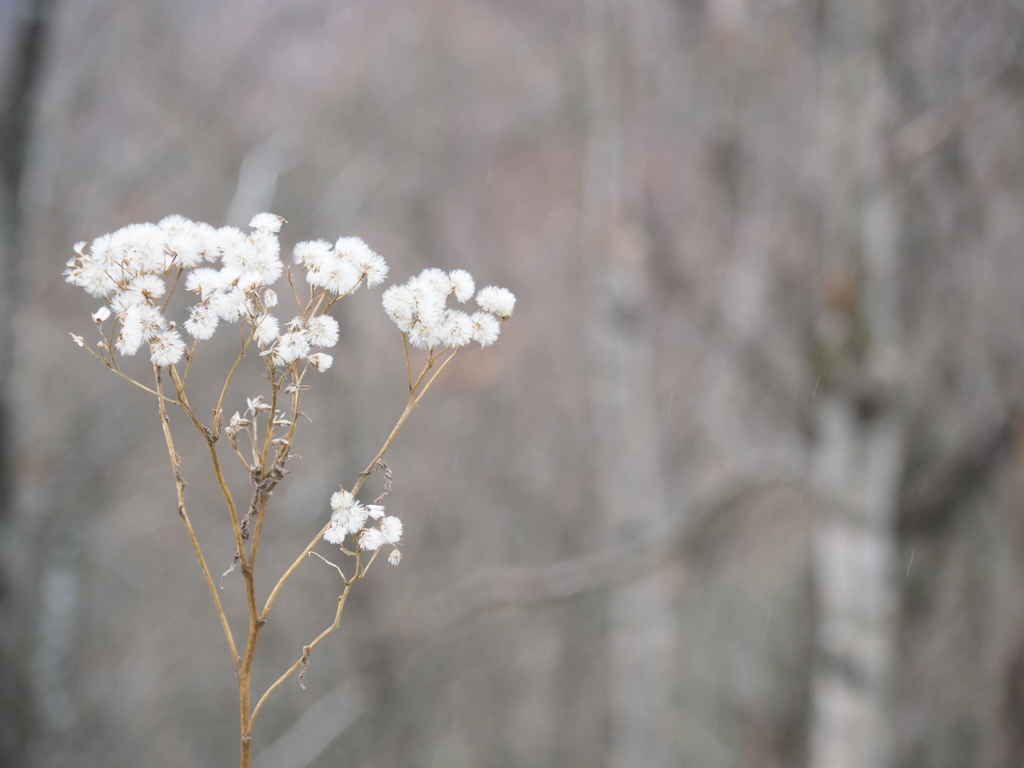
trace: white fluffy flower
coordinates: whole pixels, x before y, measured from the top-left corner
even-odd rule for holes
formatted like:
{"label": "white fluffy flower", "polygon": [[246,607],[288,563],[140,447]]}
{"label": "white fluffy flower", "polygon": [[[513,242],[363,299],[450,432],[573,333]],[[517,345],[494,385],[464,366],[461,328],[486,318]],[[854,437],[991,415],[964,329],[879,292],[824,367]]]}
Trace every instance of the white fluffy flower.
{"label": "white fluffy flower", "polygon": [[185,330],[194,338],[198,340],[206,340],[212,337],[219,323],[219,318],[215,309],[205,304],[194,305],[190,310],[190,315],[184,324]]}
{"label": "white fluffy flower", "polygon": [[148,342],[168,328],[168,324],[166,320],[158,309],[144,305],[136,306],[134,315],[139,323],[144,337]]}
{"label": "white fluffy flower", "polygon": [[313,241],[303,241],[296,244],[293,251],[294,261],[308,271],[318,272],[329,264],[335,257],[333,246],[327,241],[321,239]]}
{"label": "white fluffy flower", "polygon": [[115,347],[120,354],[126,356],[131,356],[135,354],[144,341],[140,325],[136,322],[126,323],[122,321],[122,326],[115,341]]}
{"label": "white fluffy flower", "polygon": [[327,348],[333,347],[337,343],[339,336],[339,326],[337,321],[332,317],[328,315],[320,315],[308,321],[306,325],[306,329],[308,333],[308,339],[311,345],[316,347]]}
{"label": "white fluffy flower", "polygon": [[311,355],[307,358],[310,364],[317,370],[321,372],[328,370],[333,363],[333,358],[331,355],[324,353],[316,353]]}
{"label": "white fluffy flower", "polygon": [[111,275],[105,263],[99,260],[90,258],[77,266],[74,260],[68,262],[68,269],[64,272],[67,281],[83,288],[94,298],[108,297],[120,288],[119,284]]}
{"label": "white fluffy flower", "polygon": [[186,290],[198,293],[203,301],[207,300],[213,292],[222,288],[225,286],[223,277],[219,271],[208,267],[193,269],[187,276],[185,282],[185,286]]}
{"label": "white fluffy flower", "polygon": [[372,528],[363,531],[359,538],[359,548],[365,551],[377,551],[385,542],[383,535],[377,528]]}
{"label": "white fluffy flower", "polygon": [[329,543],[340,546],[343,542],[347,532],[343,524],[338,521],[332,520],[330,525],[323,535],[323,539]]}
{"label": "white fluffy flower", "polygon": [[226,255],[233,252],[237,249],[243,247],[243,245],[248,239],[245,233],[236,227],[232,226],[225,226],[216,230],[213,237],[216,247],[222,258]]}
{"label": "white fluffy flower", "polygon": [[425,322],[421,321],[416,323],[409,332],[408,337],[408,341],[414,348],[418,349],[429,350],[441,346],[443,342],[442,329],[438,324]]}
{"label": "white fluffy flower", "polygon": [[460,303],[464,303],[472,297],[475,291],[475,283],[471,275],[467,270],[457,269],[450,272],[449,276],[452,288],[452,292]]}
{"label": "white fluffy flower", "polygon": [[307,273],[307,280],[312,285],[318,285],[337,295],[342,295],[356,290],[361,283],[363,274],[360,268],[351,261],[336,259],[326,267],[315,274],[313,272]]}
{"label": "white fluffy flower", "polygon": [[391,516],[386,516],[381,522],[379,528],[384,541],[389,544],[397,544],[401,539],[403,528],[401,520],[397,517]]}
{"label": "white fluffy flower", "polygon": [[159,298],[165,295],[166,291],[166,286],[162,277],[155,274],[143,274],[131,281],[126,292],[133,297],[137,297],[137,301],[133,298],[133,303],[153,303]]}
{"label": "white fluffy flower", "polygon": [[177,363],[184,354],[186,347],[178,331],[168,330],[157,335],[150,340],[151,356],[151,362],[159,366],[168,366]]}
{"label": "white fluffy flower", "polygon": [[129,356],[134,355],[143,342],[152,340],[167,328],[167,322],[156,308],[143,304],[130,306],[118,315],[122,327],[115,345],[118,351],[123,355]]}
{"label": "white fluffy flower", "polygon": [[367,513],[365,508],[360,502],[354,502],[351,506],[333,512],[331,518],[335,526],[339,527],[348,533],[356,533],[362,529],[365,524],[367,517]]}
{"label": "white fluffy flower", "polygon": [[207,255],[206,243],[204,237],[205,233],[192,221],[180,215],[173,214],[162,219],[157,226],[165,232],[167,240],[167,247],[176,263],[188,268],[193,267],[202,261]]}
{"label": "white fluffy flower", "polygon": [[280,358],[285,364],[290,363],[297,359],[308,356],[310,349],[309,344],[303,332],[290,332],[279,337],[278,343],[275,348],[276,356]]}
{"label": "white fluffy flower", "polygon": [[505,320],[512,315],[515,303],[515,296],[507,289],[494,286],[487,286],[478,292],[476,298],[477,303],[484,311],[493,313]]}
{"label": "white fluffy flower", "polygon": [[200,253],[205,260],[211,262],[216,260],[220,256],[219,246],[218,229],[209,224],[204,222],[196,222],[194,225],[194,233],[199,242]]}
{"label": "white fluffy flower", "polygon": [[261,348],[264,348],[272,343],[278,338],[279,332],[279,322],[277,318],[272,315],[266,314],[262,314],[256,320],[254,326],[254,339]]}
{"label": "white fluffy flower", "polygon": [[254,216],[249,224],[250,228],[260,231],[270,233],[275,233],[280,231],[282,224],[285,223],[285,219],[278,215],[270,213],[259,213]]}
{"label": "white fluffy flower", "polygon": [[280,260],[280,244],[276,235],[258,230],[252,235],[253,250],[246,262],[246,268],[260,275],[262,284],[267,285],[274,283],[281,275],[283,271],[283,265]]}
{"label": "white fluffy flower", "polygon": [[441,334],[444,345],[448,348],[454,349],[468,345],[473,337],[474,325],[469,315],[459,310],[449,310],[445,315],[441,328]]}
{"label": "white fluffy flower", "polygon": [[120,316],[124,314],[129,308],[134,306],[145,305],[145,301],[139,294],[126,290],[117,292],[111,297],[109,306],[114,313]]}
{"label": "white fluffy flower", "polygon": [[336,512],[340,510],[346,509],[352,506],[354,502],[354,498],[350,491],[338,491],[333,493],[330,499],[330,507]]}
{"label": "white fluffy flower", "polygon": [[171,233],[190,231],[194,226],[194,222],[178,214],[170,214],[162,219],[157,225],[166,232]]}
{"label": "white fluffy flower", "polygon": [[222,241],[221,246],[223,266],[240,273],[249,269],[249,265],[254,262],[258,254],[256,244],[249,238],[244,236],[242,240]]}
{"label": "white fluffy flower", "polygon": [[137,274],[149,273],[163,274],[170,265],[170,258],[166,251],[166,233],[156,225],[151,223],[129,225],[118,230],[112,234],[110,246],[119,256],[126,269]]}
{"label": "white fluffy flower", "polygon": [[487,347],[494,343],[498,337],[500,332],[500,322],[490,313],[481,311],[475,313],[470,317],[473,327],[473,334],[472,339],[480,344],[481,347]]}
{"label": "white fluffy flower", "polygon": [[227,322],[238,322],[247,312],[246,293],[234,285],[228,288],[218,292],[211,302],[221,319]]}
{"label": "white fluffy flower", "polygon": [[368,504],[366,507],[369,517],[376,519],[380,519],[384,514],[385,507],[381,505],[373,504]]}
{"label": "white fluffy flower", "polygon": [[335,244],[335,251],[339,258],[350,260],[357,264],[374,253],[364,241],[358,237],[340,237]]}
{"label": "white fluffy flower", "polygon": [[425,294],[436,294],[442,302],[451,293],[452,287],[450,275],[439,268],[426,268],[418,275],[410,279],[409,284],[413,289]]}
{"label": "white fluffy flower", "polygon": [[393,285],[383,292],[382,303],[387,314],[403,333],[409,333],[416,318],[416,299],[414,291],[407,285]]}
{"label": "white fluffy flower", "polygon": [[366,284],[368,288],[374,288],[386,279],[389,269],[384,259],[379,255],[374,253],[358,263],[366,280]]}
{"label": "white fluffy flower", "polygon": [[388,273],[388,267],[384,259],[370,248],[360,237],[341,237],[335,244],[335,251],[340,259],[351,263],[358,268],[360,279],[365,278],[368,289],[372,288],[381,283],[386,277]]}

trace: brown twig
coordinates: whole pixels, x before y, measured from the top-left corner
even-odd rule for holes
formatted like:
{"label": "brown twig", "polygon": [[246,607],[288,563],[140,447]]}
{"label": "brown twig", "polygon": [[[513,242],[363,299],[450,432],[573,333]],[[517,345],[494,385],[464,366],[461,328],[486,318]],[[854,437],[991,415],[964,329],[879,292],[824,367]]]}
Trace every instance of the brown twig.
{"label": "brown twig", "polygon": [[232,633],[215,585],[199,543],[187,513],[184,497],[185,482],[180,471],[180,459],[175,449],[166,408],[166,399],[163,395],[162,379],[159,366],[154,366],[159,403],[160,418],[176,483],[179,515],[185,525],[209,588],[232,655],[234,667],[238,672],[240,661]]}

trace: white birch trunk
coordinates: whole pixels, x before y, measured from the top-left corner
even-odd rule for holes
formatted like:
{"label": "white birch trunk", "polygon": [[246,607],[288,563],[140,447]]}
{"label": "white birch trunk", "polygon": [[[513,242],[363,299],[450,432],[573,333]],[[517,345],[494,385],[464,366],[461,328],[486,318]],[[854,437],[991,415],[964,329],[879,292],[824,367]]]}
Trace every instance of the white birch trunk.
{"label": "white birch trunk", "polygon": [[898,257],[899,225],[898,201],[887,182],[882,141],[887,97],[879,36],[884,24],[882,0],[851,3],[835,0],[825,5],[823,92],[823,153],[829,176],[825,183],[826,273],[850,281],[851,304],[833,308],[847,329],[824,348],[831,367],[822,374],[831,378],[818,394],[818,442],[812,474],[819,502],[813,565],[818,607],[817,652],[812,680],[808,765],[812,768],[886,768],[892,761],[891,688],[896,651],[898,604],[896,516],[904,440],[904,418],[900,400],[901,334]]}
{"label": "white birch trunk", "polygon": [[[588,351],[591,373],[591,404],[594,465],[609,544],[637,537],[665,519],[665,502],[657,425],[654,416],[652,363],[646,330],[645,309],[649,304],[647,235],[643,227],[641,170],[629,139],[630,119],[637,105],[630,104],[631,52],[628,14],[636,7],[613,0],[587,0],[587,51],[586,68],[588,92],[587,154],[584,178],[582,241],[588,263],[590,298]],[[609,695],[609,765],[613,768],[665,768],[672,765],[669,722],[673,673],[672,613],[668,587],[655,575],[609,593],[606,612]]]}

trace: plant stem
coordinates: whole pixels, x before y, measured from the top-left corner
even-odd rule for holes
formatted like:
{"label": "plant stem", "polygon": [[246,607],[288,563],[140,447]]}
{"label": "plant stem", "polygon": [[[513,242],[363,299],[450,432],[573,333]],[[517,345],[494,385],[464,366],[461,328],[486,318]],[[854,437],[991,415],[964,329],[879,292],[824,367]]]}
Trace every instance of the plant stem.
{"label": "plant stem", "polygon": [[311,652],[324,638],[339,627],[345,603],[352,586],[362,576],[355,576],[347,582],[343,592],[338,599],[338,605],[334,622],[319,635],[307,646],[303,647],[303,655],[282,675],[273,683],[261,697],[254,708],[250,720],[250,729],[257,716],[270,694],[282,684],[297,670],[307,663]]}
{"label": "plant stem", "polygon": [[232,655],[233,664],[237,672],[240,662],[233,636],[213,579],[187,513],[184,498],[185,482],[180,471],[180,459],[175,449],[166,408],[166,399],[163,394],[162,380],[159,367],[155,367],[156,382],[159,402],[160,418],[176,482],[178,505],[178,512],[185,525],[209,588]]}

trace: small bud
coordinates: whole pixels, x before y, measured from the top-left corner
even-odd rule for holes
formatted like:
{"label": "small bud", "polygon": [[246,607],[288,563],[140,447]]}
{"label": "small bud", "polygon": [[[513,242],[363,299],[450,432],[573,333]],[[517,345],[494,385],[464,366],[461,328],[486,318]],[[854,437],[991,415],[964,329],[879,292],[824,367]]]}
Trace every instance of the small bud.
{"label": "small bud", "polygon": [[72,333],[68,335],[70,335],[74,343],[80,347],[84,347],[84,342],[83,337]]}
{"label": "small bud", "polygon": [[263,303],[264,307],[269,308],[276,306],[278,302],[278,298],[276,292],[269,288],[266,288],[263,293]]}
{"label": "small bud", "polygon": [[101,324],[111,317],[111,310],[106,306],[102,306],[94,313],[92,313],[92,319],[97,325]]}
{"label": "small bud", "polygon": [[388,561],[392,566],[397,567],[402,559],[402,555],[400,551],[396,548],[389,554]]}
{"label": "small bud", "polygon": [[285,438],[276,438],[271,441],[271,445],[278,446],[288,446],[291,442]]}
{"label": "small bud", "polygon": [[229,421],[229,426],[237,430],[241,428],[248,427],[251,423],[251,421],[242,417],[238,411],[236,411]]}
{"label": "small bud", "polygon": [[263,402],[263,396],[261,394],[255,398],[247,398],[248,410],[255,414],[261,411],[267,411],[271,410],[271,406]]}

